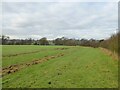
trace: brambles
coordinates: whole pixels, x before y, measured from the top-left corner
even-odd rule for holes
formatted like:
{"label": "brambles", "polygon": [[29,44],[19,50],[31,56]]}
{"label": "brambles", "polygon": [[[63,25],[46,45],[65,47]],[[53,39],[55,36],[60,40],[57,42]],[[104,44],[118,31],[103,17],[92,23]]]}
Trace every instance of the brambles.
{"label": "brambles", "polygon": [[112,35],[109,39],[105,40],[100,43],[100,47],[102,47],[108,49],[114,53],[117,53],[120,57],[120,46],[118,42],[120,42],[120,32],[119,32],[116,34]]}

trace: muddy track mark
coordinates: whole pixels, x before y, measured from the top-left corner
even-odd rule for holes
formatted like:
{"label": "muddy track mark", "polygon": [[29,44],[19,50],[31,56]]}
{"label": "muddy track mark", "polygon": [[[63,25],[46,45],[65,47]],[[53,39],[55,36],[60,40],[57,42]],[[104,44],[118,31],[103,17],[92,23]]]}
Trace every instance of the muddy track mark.
{"label": "muddy track mark", "polygon": [[[2,57],[12,57],[22,55],[28,54],[37,53],[42,51],[44,50],[39,50],[30,52],[19,53],[6,55],[2,55]],[[65,50],[70,48],[57,48],[54,50]]]}
{"label": "muddy track mark", "polygon": [[26,67],[34,65],[47,61],[51,59],[57,58],[65,55],[62,53],[52,56],[46,56],[43,58],[34,60],[30,62],[21,64],[17,64],[8,66],[9,67],[2,68],[2,77],[9,74],[16,72]]}
{"label": "muddy track mark", "polygon": [[28,52],[22,53],[12,54],[8,55],[4,55],[1,57],[11,57],[20,55],[29,54],[41,52],[37,50],[37,51]]}
{"label": "muddy track mark", "polygon": [[55,50],[65,50],[70,48],[55,48]]}

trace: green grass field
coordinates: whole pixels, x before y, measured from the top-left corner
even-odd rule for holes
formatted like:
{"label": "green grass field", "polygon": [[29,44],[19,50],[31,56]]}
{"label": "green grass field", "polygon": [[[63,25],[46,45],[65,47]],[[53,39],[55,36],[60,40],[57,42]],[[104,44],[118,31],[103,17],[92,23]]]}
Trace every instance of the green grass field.
{"label": "green grass field", "polygon": [[46,46],[20,45],[13,45],[9,46],[5,45],[7,46],[2,46],[2,66],[3,68],[7,67],[11,65],[19,65],[25,63],[31,62],[37,59],[41,60],[42,59],[46,57],[55,56],[58,54],[63,54],[63,56],[53,58],[38,64],[32,65],[21,69],[16,72],[8,74],[4,76],[3,75],[2,84],[3,88],[53,88],[117,88],[118,86],[118,62],[117,60],[113,60],[110,56],[108,56],[104,53],[98,48],[94,48],[77,46]]}

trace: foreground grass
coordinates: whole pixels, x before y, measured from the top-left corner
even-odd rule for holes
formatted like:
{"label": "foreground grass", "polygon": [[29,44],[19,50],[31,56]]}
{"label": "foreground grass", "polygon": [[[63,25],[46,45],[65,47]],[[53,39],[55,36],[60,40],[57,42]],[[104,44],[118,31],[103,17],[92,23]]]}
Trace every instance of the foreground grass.
{"label": "foreground grass", "polygon": [[[14,46],[10,45],[11,46],[5,45],[7,46],[3,46],[3,50],[2,54],[5,55],[11,55],[18,54],[18,56],[4,57],[2,57],[2,63],[3,61],[2,66],[5,67],[9,65],[24,63],[32,61],[36,59],[39,59],[44,57],[45,56],[56,55],[54,54],[60,53],[66,51],[64,50],[57,50],[57,48],[64,48],[60,46],[55,47],[45,46],[46,47],[42,46],[37,46],[31,45],[27,46],[29,45],[24,45],[18,46],[20,45],[12,45]],[[33,52],[36,51],[40,51],[36,53],[30,53],[28,52]],[[21,53],[28,53],[30,54],[25,54],[19,55]]]}
{"label": "foreground grass", "polygon": [[[110,57],[104,54],[99,48],[95,49],[96,48],[77,47],[67,47],[70,49],[62,50],[56,50],[53,48],[58,48],[58,47],[51,47],[53,46],[49,47],[38,47],[36,48],[43,49],[43,48],[48,50],[44,51],[43,51],[37,55],[35,54],[30,55],[26,58],[27,55],[24,56],[24,57],[27,62],[27,58],[34,56],[34,57],[39,58],[40,58],[42,53],[50,55],[56,54],[61,52],[65,54],[63,57],[56,58],[42,63],[41,64],[33,65],[29,67],[23,69],[19,71],[8,75],[3,77],[3,83],[2,81],[3,88],[20,88],[18,87],[27,88],[117,88],[118,86],[118,62],[114,60]],[[11,64],[10,62],[12,59],[7,59],[4,61],[3,59],[3,65],[6,66],[9,64]],[[4,49],[3,50],[4,55],[7,51],[4,51]],[[20,63],[24,61],[20,61],[17,63]],[[5,48],[9,47],[7,46],[3,48]],[[17,57],[13,57],[13,60],[15,58]],[[8,61],[9,63],[5,63]],[[61,48],[63,47],[59,47],[59,48]],[[10,52],[6,53],[9,54],[9,53]],[[22,46],[25,47],[27,46]],[[20,55],[19,58],[21,57]]]}

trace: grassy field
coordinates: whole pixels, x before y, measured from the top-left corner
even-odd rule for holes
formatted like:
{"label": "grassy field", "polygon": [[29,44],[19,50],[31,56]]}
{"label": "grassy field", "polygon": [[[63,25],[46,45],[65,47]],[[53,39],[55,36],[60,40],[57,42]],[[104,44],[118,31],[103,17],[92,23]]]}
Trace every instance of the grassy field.
{"label": "grassy field", "polygon": [[2,64],[3,68],[9,67],[9,66],[13,65],[17,65],[21,67],[27,63],[31,63],[31,62],[36,60],[38,61],[42,61],[36,64],[32,64],[29,66],[25,66],[17,71],[15,72],[6,74],[3,78],[2,82],[3,88],[53,88],[117,88],[118,86],[118,62],[117,60],[113,60],[110,56],[108,56],[104,53],[98,48],[83,47],[77,46],[38,46],[28,45],[30,46],[20,45],[13,45],[9,46],[2,46]]}

